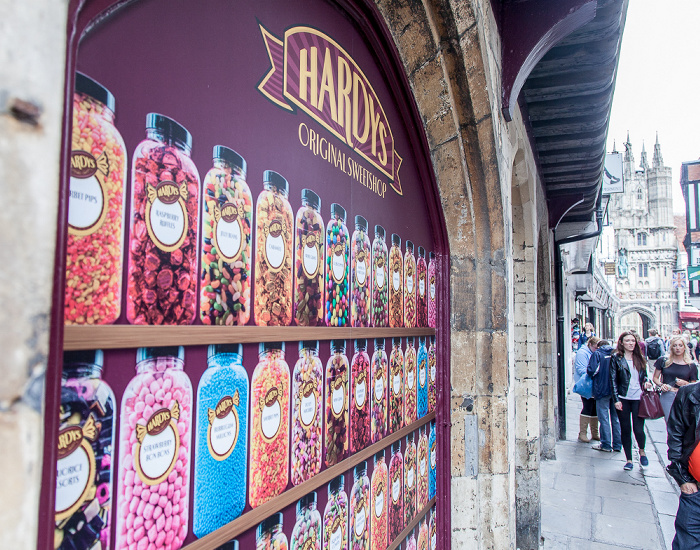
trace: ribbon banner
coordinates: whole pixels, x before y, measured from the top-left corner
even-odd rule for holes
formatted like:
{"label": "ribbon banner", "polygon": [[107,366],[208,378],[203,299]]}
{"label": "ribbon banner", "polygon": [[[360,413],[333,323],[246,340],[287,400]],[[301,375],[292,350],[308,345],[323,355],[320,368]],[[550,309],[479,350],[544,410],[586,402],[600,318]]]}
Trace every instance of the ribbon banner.
{"label": "ribbon banner", "polygon": [[352,57],[330,37],[313,28],[301,26],[289,28],[285,33],[283,42],[260,25],[261,32],[270,60],[271,68],[258,85],[259,91],[279,107],[291,112],[299,108],[332,133],[336,138],[350,147],[386,176],[391,186],[397,194],[403,195],[398,174],[402,159],[394,149],[394,140],[390,125],[379,100],[369,81]]}

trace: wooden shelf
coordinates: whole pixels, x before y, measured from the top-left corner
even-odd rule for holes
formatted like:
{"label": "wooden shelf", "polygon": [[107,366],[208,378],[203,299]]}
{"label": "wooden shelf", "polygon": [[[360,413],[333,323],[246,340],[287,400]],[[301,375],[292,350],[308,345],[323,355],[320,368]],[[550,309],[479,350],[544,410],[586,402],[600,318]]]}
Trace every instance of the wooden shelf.
{"label": "wooden shelf", "polygon": [[[298,501],[301,497],[328,483],[333,479],[351,469],[361,462],[367,460],[382,449],[387,449],[395,442],[435,419],[435,413],[432,412],[412,424],[401,429],[384,438],[380,441],[354,454],[342,462],[322,471],[311,479],[286,491],[268,502],[244,514],[235,520],[204,537],[186,546],[182,550],[213,550],[250,529],[254,528],[265,519],[271,515]],[[435,499],[432,499],[428,504],[404,530],[407,533],[429,509]],[[397,540],[402,540],[405,536],[403,532]],[[393,549],[399,545],[392,545],[388,548]]]}
{"label": "wooden shelf", "polygon": [[436,497],[433,497],[420,511],[419,510],[414,518],[395,539],[387,548],[387,550],[396,550],[405,539],[406,537],[410,535],[411,530],[416,527],[429,511],[436,502]]}
{"label": "wooden shelf", "polygon": [[346,328],[322,327],[256,327],[252,326],[236,327],[204,326],[147,326],[127,325],[81,326],[72,325],[64,327],[64,350],[107,349],[121,349],[151,346],[157,341],[159,346],[224,344],[229,343],[253,343],[275,341],[321,340],[367,338],[383,338],[414,336],[435,336],[435,328]]}

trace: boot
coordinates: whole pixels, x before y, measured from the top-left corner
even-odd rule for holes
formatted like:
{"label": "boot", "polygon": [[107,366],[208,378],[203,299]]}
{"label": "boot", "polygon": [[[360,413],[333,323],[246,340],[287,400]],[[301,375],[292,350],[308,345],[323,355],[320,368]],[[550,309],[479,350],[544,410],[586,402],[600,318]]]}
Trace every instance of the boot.
{"label": "boot", "polygon": [[580,415],[580,431],[578,436],[578,440],[582,442],[587,443],[591,441],[587,436],[587,431],[589,424],[590,417],[582,415]]}
{"label": "boot", "polygon": [[589,418],[591,435],[591,440],[600,441],[599,430],[598,419],[595,415]]}

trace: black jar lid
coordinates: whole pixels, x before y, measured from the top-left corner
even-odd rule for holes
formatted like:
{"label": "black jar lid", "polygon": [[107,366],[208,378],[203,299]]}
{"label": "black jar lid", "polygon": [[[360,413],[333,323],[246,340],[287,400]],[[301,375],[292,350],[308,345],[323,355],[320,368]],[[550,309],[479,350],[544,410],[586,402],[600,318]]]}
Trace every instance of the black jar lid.
{"label": "black jar lid", "polygon": [[270,170],[265,170],[263,174],[263,182],[265,187],[273,187],[286,198],[289,193],[289,185],[286,179],[282,175],[277,172]]}
{"label": "black jar lid", "polygon": [[421,246],[419,246],[418,249],[418,256],[424,258],[425,256],[425,249]]}
{"label": "black jar lid", "polygon": [[435,253],[431,251],[429,254],[429,259],[432,260],[435,258]]}
{"label": "black jar lid", "polygon": [[375,225],[374,231],[376,235],[380,237],[381,239],[385,239],[386,232],[382,225]]}
{"label": "black jar lid", "polygon": [[374,455],[374,463],[375,465],[380,461],[385,459],[385,450],[383,449],[379,451]]}
{"label": "black jar lid", "polygon": [[354,475],[357,479],[358,478],[366,474],[367,470],[367,463],[366,461],[362,461],[355,466],[354,471]]}
{"label": "black jar lid", "polygon": [[355,227],[360,230],[366,232],[368,227],[368,223],[366,219],[362,216],[360,215],[356,215],[355,218]]}
{"label": "black jar lid", "polygon": [[407,252],[408,251],[410,250],[411,252],[412,253],[414,249],[414,245],[412,241],[408,240],[406,240],[405,244]]}
{"label": "black jar lid", "polygon": [[406,341],[407,341],[407,345],[409,345],[413,346],[415,342],[415,337],[413,336],[407,336]]}
{"label": "black jar lid", "polygon": [[299,344],[299,352],[300,352],[304,349],[308,349],[318,351],[319,347],[319,341],[317,340],[308,340],[306,341],[300,341]]}
{"label": "black jar lid", "polygon": [[431,334],[430,339],[431,344],[435,344],[436,339],[435,336],[436,335],[432,335]]}
{"label": "black jar lid", "polygon": [[257,529],[258,533],[258,538],[263,533],[272,531],[278,525],[281,529],[283,525],[283,514],[280,512],[274,514],[262,521],[259,525]]}
{"label": "black jar lid", "polygon": [[146,129],[156,129],[163,134],[166,139],[182,144],[189,151],[192,146],[192,136],[181,124],[169,117],[158,113],[148,113],[146,119]]}
{"label": "black jar lid", "polygon": [[385,346],[385,338],[375,338],[374,341],[374,345],[375,349],[383,349]]}
{"label": "black jar lid", "polygon": [[335,339],[336,340],[331,340],[330,344],[331,348],[334,352],[343,353],[345,353],[346,349],[346,344],[345,340]]}
{"label": "black jar lid", "polygon": [[401,451],[401,441],[400,439],[396,441],[391,445],[391,451],[392,455],[397,453]]}
{"label": "black jar lid", "polygon": [[213,149],[213,160],[220,159],[233,166],[240,168],[243,173],[247,173],[247,164],[244,158],[234,150],[222,145],[216,145]]}
{"label": "black jar lid", "polygon": [[400,337],[393,337],[392,340],[393,345],[396,346],[401,347],[402,343],[402,338]]}
{"label": "black jar lid", "polygon": [[367,341],[364,337],[359,339],[355,339],[355,349],[358,350],[366,350],[367,346]]}
{"label": "black jar lid", "polygon": [[64,367],[67,365],[94,365],[102,368],[104,364],[103,351],[98,349],[99,350],[85,350],[65,351],[63,354],[63,361]]}
{"label": "black jar lid", "polygon": [[297,515],[301,512],[303,508],[307,508],[311,505],[316,505],[317,501],[317,496],[315,490],[300,498],[300,499],[297,503]]}
{"label": "black jar lid", "polygon": [[143,347],[137,349],[137,353],[136,362],[138,363],[144,360],[161,357],[175,357],[180,360],[184,360],[184,346],[165,346],[163,347]]}
{"label": "black jar lid", "polygon": [[75,85],[75,91],[89,96],[106,106],[110,111],[115,112],[115,99],[112,93],[106,88],[91,78],[79,72],[76,72]]}
{"label": "black jar lid", "polygon": [[426,336],[419,336],[419,345],[425,345],[426,341]]}
{"label": "black jar lid", "polygon": [[346,220],[346,212],[344,208],[340,204],[336,203],[332,203],[330,209],[331,213],[331,217],[340,218],[344,224]]}
{"label": "black jar lid", "polygon": [[263,353],[268,351],[277,350],[281,350],[284,354],[285,350],[285,342],[261,342],[259,345],[259,353]]}
{"label": "black jar lid", "polygon": [[302,204],[307,205],[317,210],[320,210],[321,204],[321,200],[317,193],[310,189],[302,189],[301,196]]}
{"label": "black jar lid", "polygon": [[331,480],[328,485],[329,497],[331,493],[342,491],[344,487],[344,475],[339,475]]}
{"label": "black jar lid", "polygon": [[400,247],[401,243],[401,239],[399,235],[395,233],[393,233],[391,237],[392,244]]}
{"label": "black jar lid", "polygon": [[218,547],[216,550],[239,550],[239,544],[237,540],[231,540]]}
{"label": "black jar lid", "polygon": [[242,344],[238,343],[239,344],[212,344],[208,346],[208,350],[207,357],[208,360],[217,355],[222,354],[234,354],[242,357]]}

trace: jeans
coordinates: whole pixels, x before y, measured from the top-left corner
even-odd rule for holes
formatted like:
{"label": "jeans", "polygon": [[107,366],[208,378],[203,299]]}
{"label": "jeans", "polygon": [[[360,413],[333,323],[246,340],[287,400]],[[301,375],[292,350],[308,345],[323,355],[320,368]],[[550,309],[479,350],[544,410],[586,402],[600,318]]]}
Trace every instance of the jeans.
{"label": "jeans", "polygon": [[676,533],[672,545],[672,550],[687,550],[700,548],[700,491],[689,495],[682,493],[679,499],[679,504],[675,522]]}
{"label": "jeans", "polygon": [[[603,448],[618,450],[622,449],[621,436],[621,432],[619,418],[615,411],[611,415],[611,410],[613,406],[612,401],[612,396],[608,396],[596,400],[596,406],[597,414],[600,425],[600,443]],[[611,422],[612,424],[612,442],[611,439]]]}
{"label": "jeans", "polygon": [[645,444],[644,419],[638,416],[640,400],[628,400],[620,397],[623,409],[616,411],[620,421],[622,443],[624,449],[626,458],[629,463],[632,459],[632,433],[633,431],[640,452],[645,449]]}

